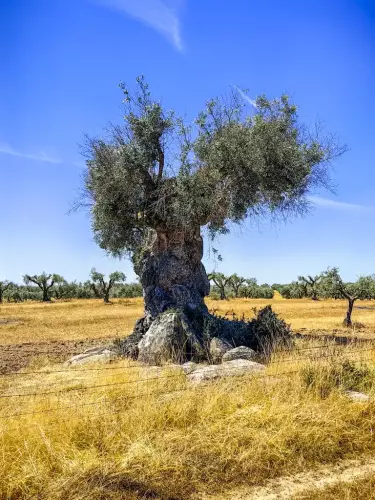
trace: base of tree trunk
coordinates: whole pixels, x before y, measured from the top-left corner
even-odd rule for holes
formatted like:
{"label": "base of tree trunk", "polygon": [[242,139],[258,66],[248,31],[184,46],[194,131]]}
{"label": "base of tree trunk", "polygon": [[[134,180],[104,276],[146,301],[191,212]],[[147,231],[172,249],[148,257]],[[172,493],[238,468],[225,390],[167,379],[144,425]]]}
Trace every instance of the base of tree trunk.
{"label": "base of tree trunk", "polygon": [[117,341],[116,346],[121,355],[151,364],[162,364],[168,361],[180,363],[188,361],[201,362],[199,361],[211,362],[210,345],[212,338],[218,338],[233,347],[244,346],[248,347],[267,357],[275,348],[289,347],[293,344],[290,327],[273,312],[271,306],[267,306],[258,312],[257,317],[250,321],[230,320],[212,315],[204,308],[198,310],[180,309],[176,308],[168,309],[153,319],[149,315],[137,320],[133,333],[124,339]]}

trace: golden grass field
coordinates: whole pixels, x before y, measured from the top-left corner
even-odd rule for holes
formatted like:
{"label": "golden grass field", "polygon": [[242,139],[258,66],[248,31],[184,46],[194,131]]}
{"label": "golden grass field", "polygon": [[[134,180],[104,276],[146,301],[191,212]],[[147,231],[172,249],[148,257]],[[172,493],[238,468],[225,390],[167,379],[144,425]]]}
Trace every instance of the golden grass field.
{"label": "golden grass field", "polygon": [[[352,402],[343,391],[352,383],[358,389],[375,396],[375,353],[365,344],[342,347],[330,344],[320,348],[321,340],[297,340],[294,350],[274,354],[265,375],[227,379],[198,386],[190,385],[177,367],[146,368],[133,361],[122,360],[109,365],[91,365],[72,369],[45,357],[19,371],[0,376],[0,499],[97,499],[222,500],[273,499],[279,497],[255,496],[254,488],[265,487],[276,478],[314,471],[322,466],[330,468],[352,459],[368,461],[375,455],[375,405],[372,399],[362,403]],[[122,336],[130,332],[136,318],[142,314],[142,299],[116,301],[108,307],[96,299],[46,304],[0,305],[0,342],[5,353],[24,344],[37,353],[38,344]],[[259,308],[269,303],[296,331],[337,333],[372,338],[375,332],[375,310],[354,310],[353,320],[365,324],[364,328],[348,332],[341,325],[345,312],[345,303],[341,301],[274,300],[208,301],[208,307],[218,313],[251,316],[253,307]],[[374,498],[372,490],[375,467],[366,471],[366,476],[346,484],[339,482],[316,492],[307,484],[306,492],[282,497],[305,500]],[[329,375],[334,367],[345,367],[345,359],[355,371],[342,376],[338,385],[332,384]]]}
{"label": "golden grass field", "polygon": [[[129,334],[132,330],[135,320],[143,315],[143,299],[114,299],[111,305],[106,305],[100,300],[79,300],[46,304],[33,302],[18,304],[4,304],[0,306],[0,344],[19,344],[27,342],[66,341],[122,336]],[[278,296],[273,299],[235,299],[227,301],[206,300],[208,308],[220,315],[227,314],[231,319],[233,310],[238,318],[244,314],[247,319],[253,317],[253,307],[260,309],[269,303],[294,330],[307,332],[348,334],[365,337],[375,337],[375,301],[358,301],[356,305],[369,307],[374,309],[354,309],[353,321],[364,326],[359,328],[355,326],[349,331],[341,326],[346,312],[346,302],[342,300],[313,301],[308,299],[285,300]]]}

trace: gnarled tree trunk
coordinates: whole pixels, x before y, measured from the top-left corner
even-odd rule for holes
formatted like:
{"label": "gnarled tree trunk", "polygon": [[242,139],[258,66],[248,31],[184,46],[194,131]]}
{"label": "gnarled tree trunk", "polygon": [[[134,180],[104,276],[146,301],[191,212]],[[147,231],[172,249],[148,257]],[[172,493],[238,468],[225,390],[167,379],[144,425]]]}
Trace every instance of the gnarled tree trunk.
{"label": "gnarled tree trunk", "polygon": [[355,297],[348,297],[348,309],[346,314],[346,318],[344,320],[343,325],[347,327],[351,327],[352,325],[352,321],[351,316],[352,318],[352,313],[354,305],[354,303],[356,299]]}
{"label": "gnarled tree trunk", "polygon": [[199,226],[194,231],[188,232],[169,231],[157,230],[149,248],[145,250],[140,261],[136,267],[144,290],[145,316],[148,322],[153,320],[161,313],[168,309],[176,308],[208,312],[204,302],[204,297],[210,293],[210,284],[204,267],[201,261],[203,254],[203,240],[201,236]]}
{"label": "gnarled tree trunk", "polygon": [[[180,362],[190,360],[212,360],[209,350],[210,340],[216,336],[234,347],[242,345],[261,350],[266,338],[268,343],[274,345],[278,338],[287,343],[290,339],[290,331],[286,324],[266,308],[258,313],[258,317],[249,322],[234,321],[210,315],[203,299],[210,293],[210,283],[201,260],[203,255],[203,241],[198,228],[190,233],[180,232],[155,231],[152,241],[139,257],[135,265],[135,270],[139,276],[144,290],[144,316],[137,321],[133,333],[118,344],[121,354],[152,364],[160,364],[165,361]],[[264,322],[262,314],[268,316]],[[271,313],[272,321],[268,320]]]}

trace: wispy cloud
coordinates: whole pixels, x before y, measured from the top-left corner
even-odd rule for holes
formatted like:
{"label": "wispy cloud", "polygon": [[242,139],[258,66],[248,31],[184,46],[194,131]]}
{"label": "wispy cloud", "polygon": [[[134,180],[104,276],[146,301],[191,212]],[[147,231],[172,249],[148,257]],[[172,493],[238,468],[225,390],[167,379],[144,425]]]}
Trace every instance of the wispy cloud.
{"label": "wispy cloud", "polygon": [[233,85],[233,89],[234,87],[239,93],[243,99],[247,101],[250,105],[256,108],[257,107],[256,102],[257,101],[253,100],[244,92],[238,87],[235,85]]}
{"label": "wispy cloud", "polygon": [[373,210],[373,208],[367,206],[339,201],[326,198],[317,196],[309,196],[309,201],[321,208],[333,209],[338,210],[356,211],[363,210]]}
{"label": "wispy cloud", "polygon": [[0,153],[18,157],[31,160],[40,161],[44,162],[57,164],[62,162],[61,158],[52,157],[47,154],[43,151],[36,153],[26,153],[15,149],[8,145],[4,143],[0,143]]}
{"label": "wispy cloud", "polygon": [[[96,2],[111,8],[121,11],[130,16],[153,28],[167,38],[179,52],[183,50],[183,44],[181,34],[180,22],[178,17],[177,10],[171,7],[161,0],[93,0]],[[175,1],[176,8],[178,6]]]}

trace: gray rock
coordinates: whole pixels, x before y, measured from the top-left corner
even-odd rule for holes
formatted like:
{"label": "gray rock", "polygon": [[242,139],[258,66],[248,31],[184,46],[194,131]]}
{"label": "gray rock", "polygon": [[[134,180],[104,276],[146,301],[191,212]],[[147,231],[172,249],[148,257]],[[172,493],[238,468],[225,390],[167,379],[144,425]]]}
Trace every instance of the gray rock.
{"label": "gray rock", "polygon": [[167,312],[158,316],[151,325],[146,334],[138,344],[138,360],[147,364],[158,365],[168,362],[177,363],[184,363],[193,354],[203,356],[204,352],[202,347],[199,341],[194,334],[188,320],[184,314],[180,312]]}
{"label": "gray rock", "polygon": [[253,350],[250,348],[244,346],[241,346],[231,349],[224,353],[222,360],[225,362],[229,361],[242,359],[247,360],[253,360],[257,357],[257,353]]}
{"label": "gray rock", "polygon": [[214,364],[221,362],[222,359],[226,352],[232,349],[231,345],[225,341],[217,337],[215,337],[211,339],[209,348],[210,356]]}
{"label": "gray rock", "polygon": [[110,362],[119,357],[117,353],[111,350],[106,347],[89,348],[81,354],[74,356],[66,362],[66,366],[73,366],[85,364],[90,363],[106,363]]}
{"label": "gray rock", "polygon": [[369,396],[366,394],[360,392],[348,390],[349,391],[345,391],[345,393],[352,401],[357,402],[366,402],[370,400],[370,396]]}
{"label": "gray rock", "polygon": [[191,361],[184,363],[181,367],[186,375],[188,375],[198,369],[199,369],[199,365],[198,364]]}
{"label": "gray rock", "polygon": [[207,380],[211,380],[231,376],[239,376],[254,373],[254,374],[259,373],[265,370],[265,366],[249,360],[238,359],[222,363],[219,365],[211,365],[199,368],[187,375],[188,380],[195,383],[199,383]]}

